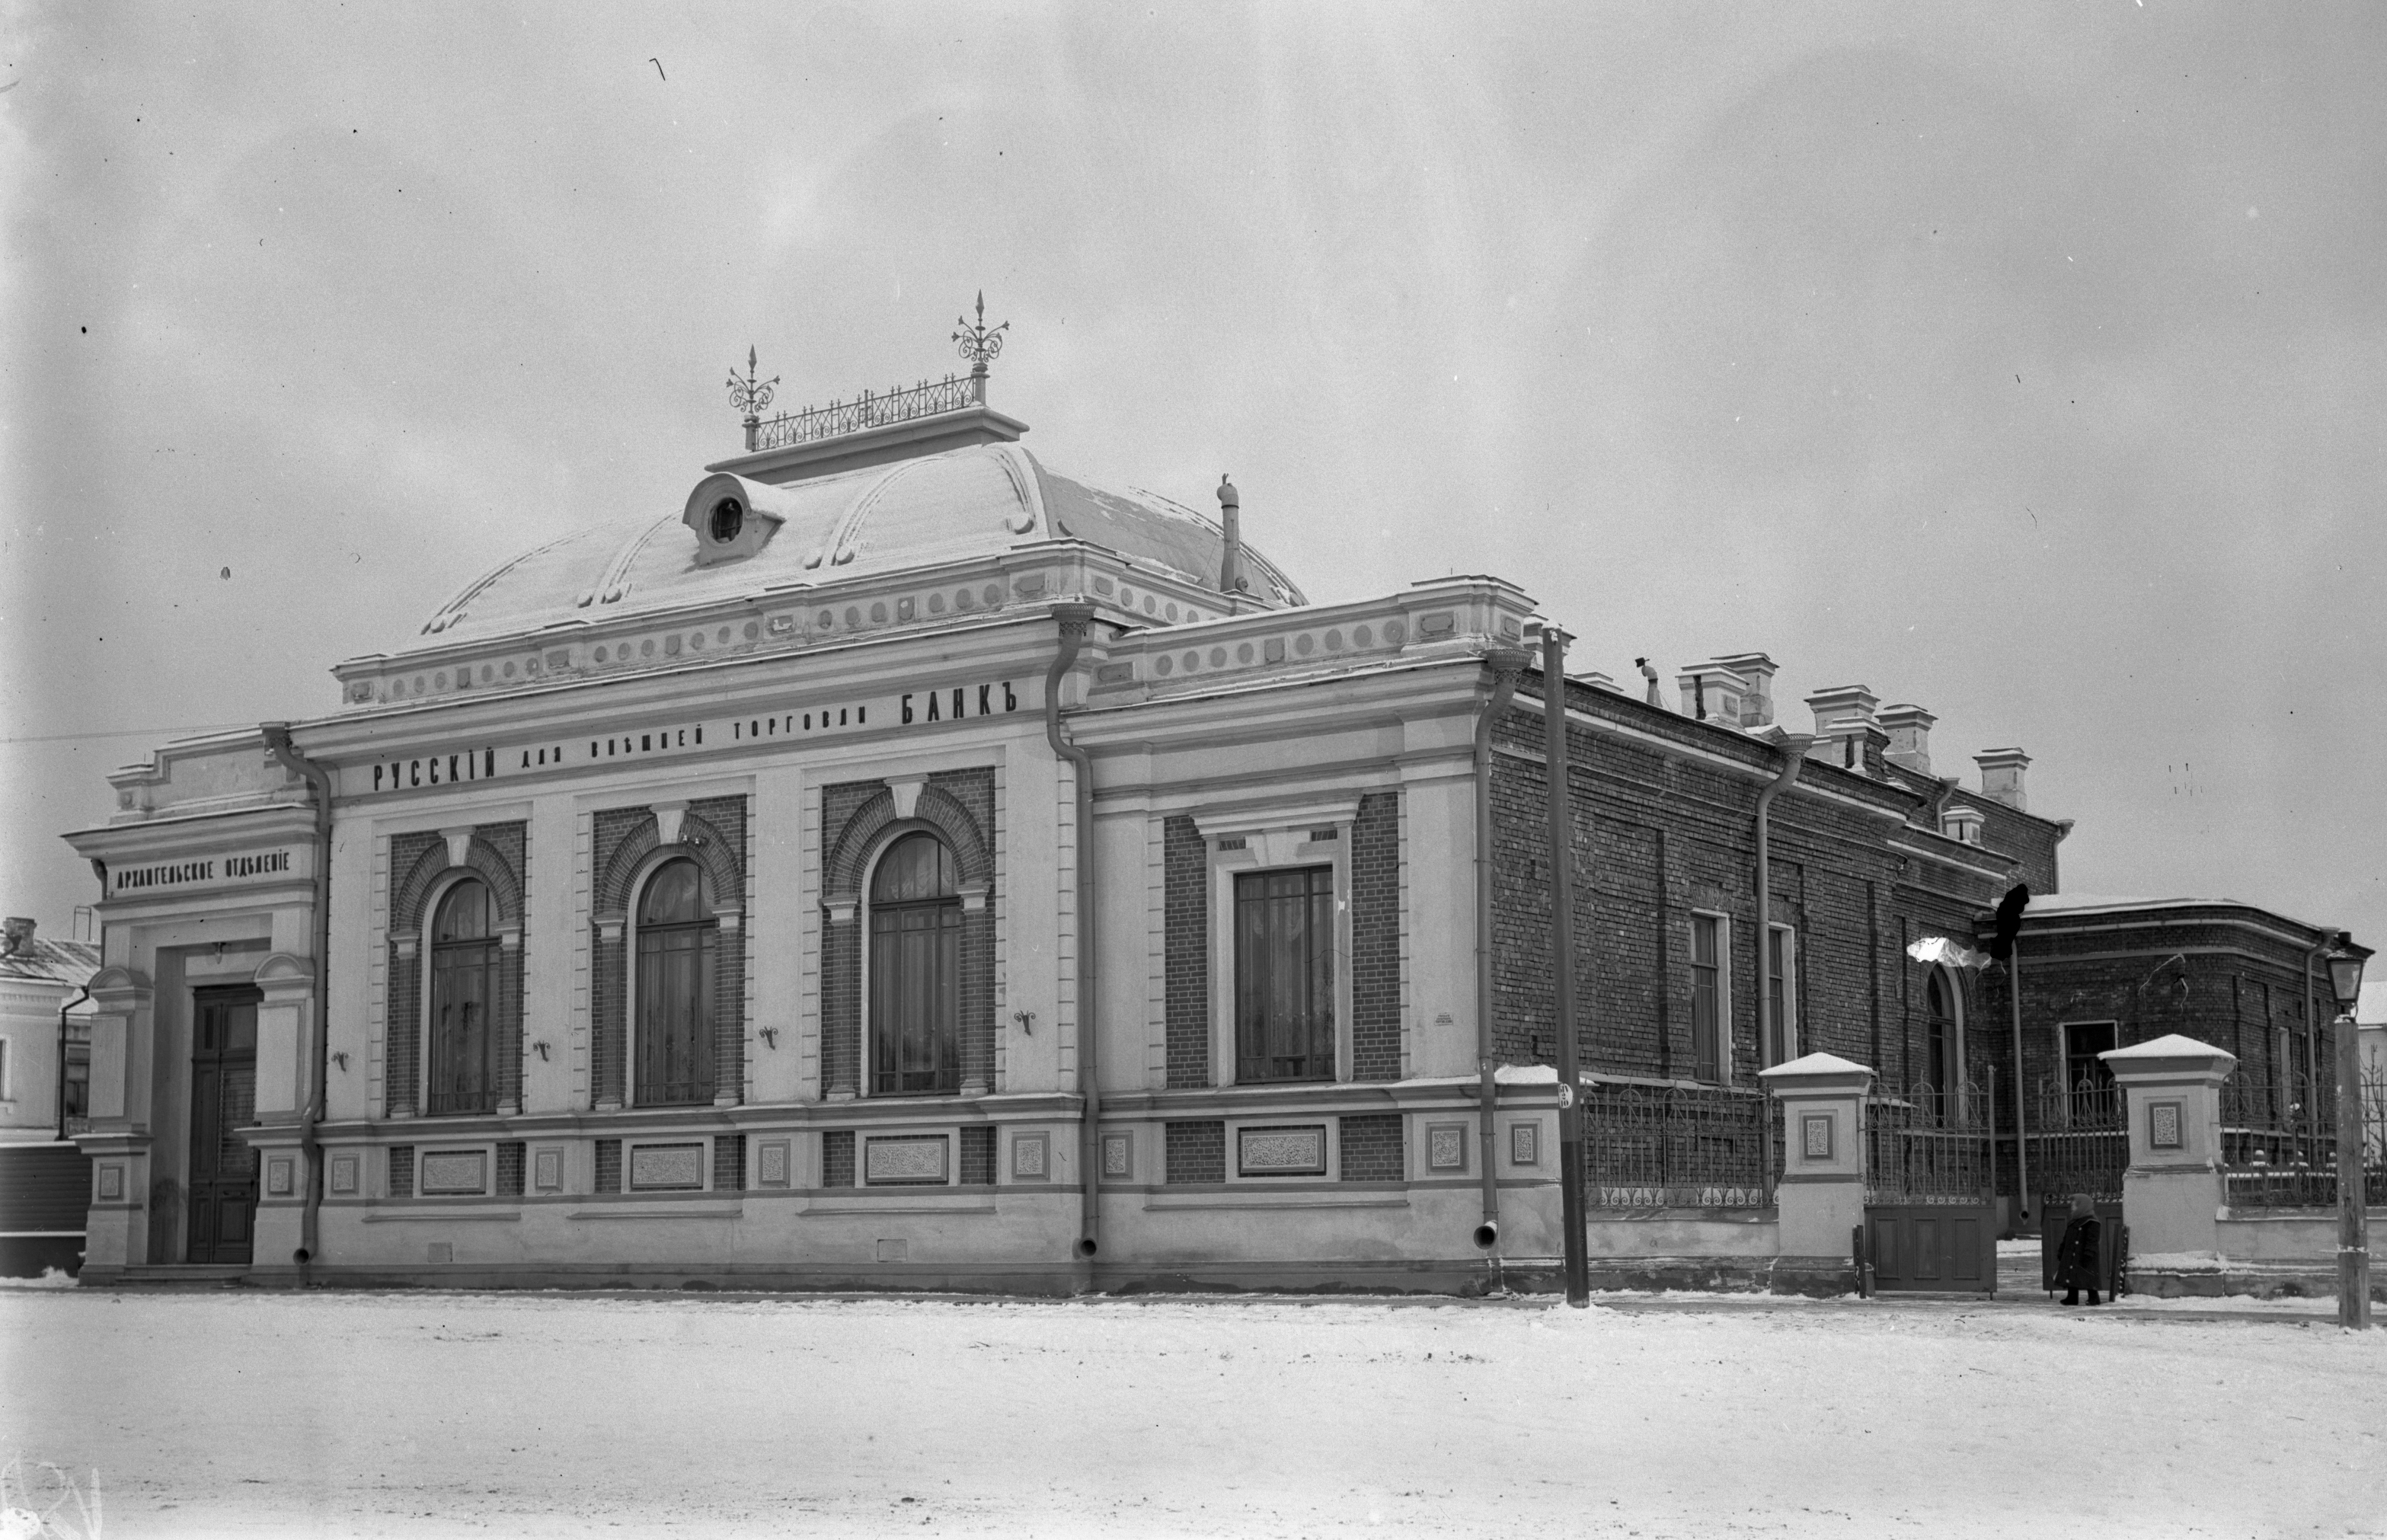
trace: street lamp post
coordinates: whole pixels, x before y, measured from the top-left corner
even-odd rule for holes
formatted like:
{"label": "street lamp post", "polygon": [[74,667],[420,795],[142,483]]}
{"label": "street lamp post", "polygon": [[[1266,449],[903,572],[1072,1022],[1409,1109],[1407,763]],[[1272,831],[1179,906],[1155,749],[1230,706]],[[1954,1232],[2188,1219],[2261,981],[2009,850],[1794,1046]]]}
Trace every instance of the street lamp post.
{"label": "street lamp post", "polygon": [[2339,1206],[2338,1282],[2340,1324],[2346,1329],[2364,1330],[2370,1325],[2369,1272],[2368,1247],[2358,1034],[2354,1014],[2360,989],[2365,960],[2349,950],[2350,937],[2342,931],[2327,960],[2339,1013],[2334,1023],[2337,1079],[2336,1155]]}

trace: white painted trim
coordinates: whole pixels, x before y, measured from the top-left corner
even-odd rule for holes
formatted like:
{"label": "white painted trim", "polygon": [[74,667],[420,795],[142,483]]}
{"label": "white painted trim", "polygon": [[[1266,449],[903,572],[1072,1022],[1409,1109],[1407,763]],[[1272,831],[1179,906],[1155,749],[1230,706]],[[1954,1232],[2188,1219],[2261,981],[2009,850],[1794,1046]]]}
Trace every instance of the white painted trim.
{"label": "white painted trim", "polygon": [[1355,789],[1340,794],[1296,802],[1257,801],[1252,802],[1198,807],[1189,811],[1200,835],[1214,845],[1219,839],[1332,827],[1346,829],[1356,820],[1361,791]]}
{"label": "white painted trim", "polygon": [[1316,818],[1314,807],[1272,815],[1272,820],[1294,817],[1294,824],[1244,824],[1244,850],[1219,850],[1219,836],[1206,834],[1210,943],[1211,1083],[1219,1088],[1236,1085],[1238,1060],[1235,1007],[1235,878],[1270,869],[1330,866],[1334,900],[1334,1083],[1350,1081],[1354,1071],[1351,961],[1353,954],[1350,852],[1358,798],[1353,795],[1333,841],[1313,842],[1306,837],[1312,828],[1328,827],[1330,820]]}

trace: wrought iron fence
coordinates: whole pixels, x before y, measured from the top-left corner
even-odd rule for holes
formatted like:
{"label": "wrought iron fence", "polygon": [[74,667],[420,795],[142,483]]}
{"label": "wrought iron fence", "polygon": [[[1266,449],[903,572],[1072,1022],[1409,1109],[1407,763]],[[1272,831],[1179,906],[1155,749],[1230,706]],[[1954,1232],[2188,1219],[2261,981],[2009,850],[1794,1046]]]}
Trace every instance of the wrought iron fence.
{"label": "wrought iron fence", "polygon": [[[2333,1086],[2292,1075],[2275,1080],[2236,1076],[2220,1087],[2220,1149],[2228,1202],[2234,1207],[2333,1207],[2338,1201],[2337,1163],[2338,1118]],[[2365,1072],[2357,1099],[2366,1206],[2387,1204],[2387,1076],[2375,1069]]]}
{"label": "wrought iron fence", "polygon": [[1601,1083],[1586,1089],[1584,1107],[1586,1201],[1594,1207],[1761,1207],[1771,1202],[1772,1173],[1780,1169],[1777,1120],[1763,1092],[1722,1087],[1649,1086]]}
{"label": "wrought iron fence", "polygon": [[[2099,1199],[2119,1199],[2128,1161],[2127,1118],[2124,1094],[2116,1084],[2086,1080],[2064,1088],[2042,1080],[2034,1100],[2035,1115],[2027,1131],[2029,1181],[2035,1193],[2065,1196],[2084,1193]],[[2002,1138],[2005,1162],[2011,1162],[2013,1139]],[[2000,1189],[2011,1192],[2011,1182]]]}
{"label": "wrought iron fence", "polygon": [[854,400],[783,414],[755,423],[751,448],[758,450],[782,448],[966,409],[982,402],[982,379],[949,374],[939,380],[924,380],[910,387],[897,386],[881,395],[865,390]]}
{"label": "wrought iron fence", "polygon": [[1973,1204],[1986,1201],[1992,1189],[1989,1086],[1965,1083],[1949,1089],[1923,1083],[1904,1092],[1869,1096],[1865,1105],[1866,1202],[1876,1204]]}

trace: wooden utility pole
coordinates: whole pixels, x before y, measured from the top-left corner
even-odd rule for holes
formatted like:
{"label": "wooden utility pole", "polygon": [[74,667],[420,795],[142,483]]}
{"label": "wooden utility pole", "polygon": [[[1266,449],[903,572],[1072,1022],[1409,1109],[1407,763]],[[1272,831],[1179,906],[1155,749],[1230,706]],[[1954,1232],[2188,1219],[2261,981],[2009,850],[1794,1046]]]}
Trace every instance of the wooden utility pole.
{"label": "wooden utility pole", "polygon": [[2337,1117],[2337,1168],[2340,1215],[2338,1264],[2341,1326],[2366,1331],[2370,1324],[2369,1273],[2363,1159],[2366,1131],[2362,1120],[2358,1039],[2355,1019],[2350,1013],[2336,1017]]}
{"label": "wooden utility pole", "polygon": [[1546,745],[1552,903],[1552,950],[1560,1091],[1563,1252],[1568,1304],[1587,1308],[1588,1284],[1583,1115],[1576,1040],[1574,929],[1572,920],[1572,822],[1570,805],[1564,661],[1568,634],[1546,622],[1543,631],[1543,686],[1546,713]]}

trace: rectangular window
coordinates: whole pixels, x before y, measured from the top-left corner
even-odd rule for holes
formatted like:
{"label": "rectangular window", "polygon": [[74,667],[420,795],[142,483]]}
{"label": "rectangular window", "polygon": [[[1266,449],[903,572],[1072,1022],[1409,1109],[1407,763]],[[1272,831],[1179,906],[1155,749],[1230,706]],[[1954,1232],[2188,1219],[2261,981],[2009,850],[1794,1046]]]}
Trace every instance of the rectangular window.
{"label": "rectangular window", "polygon": [[1784,1064],[1800,1055],[1797,982],[1798,951],[1796,931],[1790,927],[1776,925],[1769,928],[1766,962],[1766,988],[1770,1009],[1771,1037],[1765,1048],[1768,1066]]}
{"label": "rectangular window", "polygon": [[[70,1123],[86,1122],[89,1117],[90,1050],[88,1043],[69,1043],[66,1067],[65,1105],[64,1111]],[[70,1128],[69,1131],[81,1131]]]}
{"label": "rectangular window", "polygon": [[1691,1028],[1697,1079],[1719,1084],[1727,1081],[1731,1073],[1727,971],[1724,964],[1728,953],[1728,921],[1722,915],[1694,913],[1691,917]]}
{"label": "rectangular window", "polygon": [[2105,1114],[2119,1117],[2119,1105],[2115,1097],[2113,1075],[2100,1054],[2117,1046],[2115,1022],[2065,1023],[2062,1029],[2065,1061],[2065,1083],[2060,1096],[2067,1122],[2088,1121]]}
{"label": "rectangular window", "polygon": [[1334,895],[1331,865],[1237,875],[1234,888],[1235,1012],[1238,1083],[1332,1079],[1334,1073]]}

